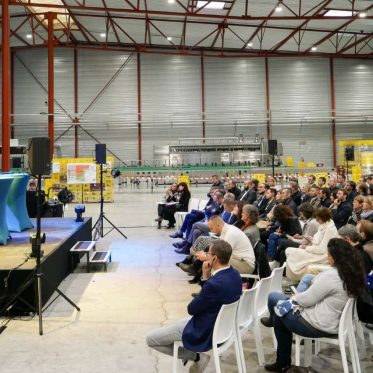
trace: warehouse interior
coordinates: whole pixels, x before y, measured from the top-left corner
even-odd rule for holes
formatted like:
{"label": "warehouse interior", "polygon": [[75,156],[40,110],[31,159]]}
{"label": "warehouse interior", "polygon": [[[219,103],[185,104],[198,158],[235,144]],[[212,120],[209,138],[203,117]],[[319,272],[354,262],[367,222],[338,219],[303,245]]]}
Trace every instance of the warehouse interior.
{"label": "warehouse interior", "polygon": [[[257,180],[265,185],[272,177],[277,190],[288,189],[294,181],[302,196],[304,186],[315,186],[308,176],[315,175],[315,183],[325,177],[327,187],[341,175],[368,190],[362,197],[370,199],[369,178],[373,174],[373,2],[368,0],[61,0],[1,0],[1,100],[0,253],[0,373],[27,372],[176,372],[220,372],[213,351],[195,351],[208,354],[210,360],[206,368],[190,361],[175,368],[175,359],[149,346],[147,335],[151,330],[169,326],[188,316],[188,305],[201,294],[201,283],[187,283],[193,278],[174,265],[186,259],[172,245],[177,241],[169,236],[177,233],[194,209],[205,212],[202,202],[209,200],[217,176],[221,185],[230,181],[243,193],[236,196],[236,203],[246,196],[244,182]],[[17,297],[2,311],[29,273],[37,279],[38,263],[32,257],[23,262],[34,249],[29,237],[39,226],[36,210],[29,227],[15,232],[7,228],[9,197],[1,181],[11,175],[24,175],[22,201],[14,201],[25,209],[26,187],[30,191],[30,181],[45,191],[43,206],[48,205],[54,215],[41,218],[41,233],[46,232],[45,253],[40,267],[81,311],[61,297],[48,306],[41,318],[37,311],[37,287],[24,298],[36,307],[19,314],[20,301]],[[274,329],[262,326],[258,317],[252,322],[259,325],[265,361],[261,361],[254,327],[242,335],[243,359],[233,345],[220,355],[221,372],[265,372],[276,360],[276,335]],[[356,334],[355,351],[351,338],[346,345],[348,371],[373,373],[373,329],[360,329],[356,314],[349,328]],[[320,352],[317,341],[310,365],[305,346],[300,349],[300,365],[316,372],[347,372],[339,345],[322,343]],[[169,221],[169,229],[165,229],[167,219],[159,217],[159,204],[173,183],[187,183],[191,196],[189,204],[176,218],[176,227]],[[71,250],[81,241],[93,242],[93,252],[108,253],[104,265],[86,265],[86,257],[75,260]],[[42,157],[32,148],[33,138],[49,139],[44,154],[49,154],[49,172],[39,175],[31,170]],[[98,162],[99,144],[105,147],[105,161]],[[79,180],[81,164],[92,179]],[[79,206],[84,206],[83,222],[76,220]],[[68,221],[74,231],[64,234],[63,221]],[[292,364],[297,365],[294,343]],[[2,242],[2,226],[8,233]],[[270,150],[274,140],[276,151]],[[46,227],[49,221],[55,230]]]}

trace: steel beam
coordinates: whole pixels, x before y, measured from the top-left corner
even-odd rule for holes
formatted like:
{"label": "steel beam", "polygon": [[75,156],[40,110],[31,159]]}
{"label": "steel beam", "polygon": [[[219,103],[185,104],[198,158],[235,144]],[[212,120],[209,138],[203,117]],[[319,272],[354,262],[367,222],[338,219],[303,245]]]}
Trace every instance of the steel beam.
{"label": "steel beam", "polygon": [[13,139],[15,138],[14,131],[14,125],[13,127],[14,121],[14,53],[12,50],[11,55],[11,97],[11,116],[10,120],[11,128],[10,138]]}
{"label": "steel beam", "polygon": [[48,115],[48,135],[51,140],[51,157],[53,160],[54,150],[54,34],[53,36],[54,27],[53,23],[55,16],[51,11],[48,15]]}
{"label": "steel beam", "polygon": [[[335,109],[336,111],[335,100],[335,94],[334,73],[334,63],[333,58],[330,58],[330,74],[331,94],[331,99],[332,117],[335,118],[336,114]],[[337,156],[336,151],[337,147],[336,142],[336,122],[334,118],[332,121],[332,133],[333,153],[333,164],[335,168],[337,165]]]}
{"label": "steel beam", "polygon": [[[57,9],[76,10],[84,10],[88,12],[99,12],[106,13],[106,12],[131,14],[152,16],[169,17],[180,17],[184,18],[186,17],[208,19],[230,20],[241,21],[295,21],[318,20],[322,21],[339,20],[354,21],[357,16],[339,16],[335,17],[329,16],[307,16],[303,15],[299,16],[278,16],[274,17],[264,16],[254,16],[256,17],[242,15],[242,16],[230,16],[225,15],[184,12],[154,11],[146,9],[145,10],[118,8],[108,8],[89,6],[65,5],[53,4],[53,8]],[[50,8],[50,4],[42,3],[24,3],[11,1],[11,6],[26,7],[32,6],[42,8]],[[373,16],[366,15],[365,19],[373,19]],[[364,10],[370,10],[370,7]]]}
{"label": "steel beam", "polygon": [[10,111],[11,107],[10,98],[10,86],[11,82],[10,75],[10,13],[9,0],[2,0],[2,76],[2,172],[10,172]]}
{"label": "steel beam", "polygon": [[142,163],[142,132],[141,125],[142,117],[141,113],[142,109],[141,102],[141,65],[140,54],[137,54],[137,80],[138,100],[138,122],[139,120],[138,127],[138,154],[139,164],[141,167]]}

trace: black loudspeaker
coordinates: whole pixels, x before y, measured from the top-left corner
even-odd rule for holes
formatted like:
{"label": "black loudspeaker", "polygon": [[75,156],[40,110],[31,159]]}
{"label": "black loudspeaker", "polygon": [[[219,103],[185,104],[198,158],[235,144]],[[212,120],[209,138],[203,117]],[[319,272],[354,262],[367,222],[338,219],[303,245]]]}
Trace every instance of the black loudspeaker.
{"label": "black loudspeaker", "polygon": [[345,160],[348,161],[354,161],[354,146],[346,146],[345,149]]}
{"label": "black loudspeaker", "polygon": [[277,155],[278,150],[277,147],[277,140],[268,140],[268,151],[269,155]]}
{"label": "black loudspeaker", "polygon": [[33,175],[47,175],[51,174],[51,141],[49,137],[33,137],[28,139],[28,158],[29,172]]}
{"label": "black loudspeaker", "polygon": [[95,145],[96,163],[99,164],[106,164],[106,144],[97,144]]}

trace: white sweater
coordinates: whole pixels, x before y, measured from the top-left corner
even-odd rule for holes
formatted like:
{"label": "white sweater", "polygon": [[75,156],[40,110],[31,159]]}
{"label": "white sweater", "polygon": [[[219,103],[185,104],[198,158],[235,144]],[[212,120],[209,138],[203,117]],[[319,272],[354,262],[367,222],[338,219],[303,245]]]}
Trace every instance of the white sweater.
{"label": "white sweater", "polygon": [[220,237],[220,239],[225,241],[229,243],[232,248],[232,258],[240,259],[248,263],[253,267],[255,267],[255,256],[253,248],[249,239],[245,233],[238,228],[232,225],[224,224]]}

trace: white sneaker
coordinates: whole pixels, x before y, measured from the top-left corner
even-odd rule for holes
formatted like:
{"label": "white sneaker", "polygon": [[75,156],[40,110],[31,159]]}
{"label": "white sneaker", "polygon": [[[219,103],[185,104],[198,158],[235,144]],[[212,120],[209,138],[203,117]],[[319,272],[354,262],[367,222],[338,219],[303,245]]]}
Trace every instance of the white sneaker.
{"label": "white sneaker", "polygon": [[200,359],[199,361],[194,363],[190,366],[189,373],[202,373],[206,368],[209,362],[210,358],[211,357],[207,354],[203,353],[200,354]]}
{"label": "white sneaker", "polygon": [[272,272],[275,269],[280,267],[280,262],[273,260],[275,261],[270,262],[269,265]]}

